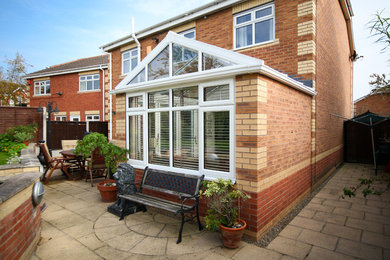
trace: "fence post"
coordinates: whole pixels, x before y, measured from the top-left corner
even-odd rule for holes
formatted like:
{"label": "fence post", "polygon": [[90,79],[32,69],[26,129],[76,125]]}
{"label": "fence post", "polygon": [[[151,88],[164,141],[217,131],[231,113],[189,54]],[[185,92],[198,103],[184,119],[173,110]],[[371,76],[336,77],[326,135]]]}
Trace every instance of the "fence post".
{"label": "fence post", "polygon": [[42,139],[47,143],[46,140],[47,142],[47,128],[46,113],[46,107],[43,107],[43,128],[42,135],[43,135]]}
{"label": "fence post", "polygon": [[86,121],[86,132],[89,132],[89,121]]}

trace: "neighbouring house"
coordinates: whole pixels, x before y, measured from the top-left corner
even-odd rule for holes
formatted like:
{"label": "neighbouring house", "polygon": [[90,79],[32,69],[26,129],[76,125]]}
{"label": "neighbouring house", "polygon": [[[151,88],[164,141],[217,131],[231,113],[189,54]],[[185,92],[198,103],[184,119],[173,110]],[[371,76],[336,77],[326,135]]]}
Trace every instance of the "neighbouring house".
{"label": "neighbouring house", "polygon": [[390,95],[372,94],[370,94],[354,101],[354,116],[358,116],[367,112],[368,111],[381,116],[386,116],[384,117],[390,116]]}
{"label": "neighbouring house", "polygon": [[251,198],[244,203],[240,216],[248,222],[247,235],[257,239],[285,215],[307,194],[327,177],[343,159],[343,117],[350,118],[352,114],[352,63],[356,57],[351,26],[352,9],[349,0],[316,0],[283,1],[255,0],[250,1],[229,0],[213,2],[100,47],[109,54],[111,72],[112,140],[130,150],[130,163],[136,168],[139,175],[146,166],[158,169],[205,176],[209,180],[220,177],[234,179],[240,189],[250,194]]}
{"label": "neighbouring house", "polygon": [[22,88],[25,87],[21,84],[4,81],[0,81],[0,106],[26,106],[27,104],[27,94],[25,90]]}
{"label": "neighbouring house", "polygon": [[52,66],[42,70],[27,74],[25,78],[27,81],[28,105],[36,107],[43,105],[43,102],[54,101],[60,112],[53,114],[51,119],[58,121],[107,121],[108,117],[108,93],[109,89],[108,54],[80,59],[57,65]]}

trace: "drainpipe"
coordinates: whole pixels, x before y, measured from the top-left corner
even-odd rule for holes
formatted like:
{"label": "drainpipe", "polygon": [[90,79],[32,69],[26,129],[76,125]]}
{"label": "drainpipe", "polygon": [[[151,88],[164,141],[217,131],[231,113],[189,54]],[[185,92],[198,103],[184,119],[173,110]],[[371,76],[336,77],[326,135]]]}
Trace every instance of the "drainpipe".
{"label": "drainpipe", "polygon": [[110,93],[109,96],[109,140],[112,140],[112,93],[111,95],[112,87],[112,55],[113,54],[109,53],[109,57],[110,61],[109,66],[109,89]]}
{"label": "drainpipe", "polygon": [[137,38],[135,34],[134,23],[134,18],[133,16],[131,21],[132,23],[132,31],[131,35],[134,40],[135,41],[137,45],[138,59],[138,63],[140,63],[141,59],[141,47],[140,43]]}
{"label": "drainpipe", "polygon": [[102,120],[104,123],[105,117],[105,73],[103,67],[102,69],[102,65],[100,65],[100,69],[102,72],[103,77],[102,90]]}

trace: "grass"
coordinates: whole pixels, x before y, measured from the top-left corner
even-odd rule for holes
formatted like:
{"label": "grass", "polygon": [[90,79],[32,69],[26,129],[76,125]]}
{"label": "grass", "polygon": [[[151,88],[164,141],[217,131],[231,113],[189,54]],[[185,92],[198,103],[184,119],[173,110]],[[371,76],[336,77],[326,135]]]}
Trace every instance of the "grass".
{"label": "grass", "polygon": [[7,162],[7,160],[9,157],[8,153],[4,152],[0,152],[0,165],[5,165]]}

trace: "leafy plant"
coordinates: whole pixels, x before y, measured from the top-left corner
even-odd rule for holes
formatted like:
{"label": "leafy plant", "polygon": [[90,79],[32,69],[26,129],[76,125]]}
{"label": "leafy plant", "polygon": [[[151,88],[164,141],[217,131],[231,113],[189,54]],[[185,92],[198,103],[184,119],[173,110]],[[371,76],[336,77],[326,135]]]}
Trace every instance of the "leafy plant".
{"label": "leafy plant", "polygon": [[[387,175],[379,175],[374,177],[368,178],[359,178],[360,183],[358,185],[349,187],[350,188],[344,187],[343,190],[344,194],[341,198],[346,198],[343,196],[354,197],[355,197],[357,192],[360,188],[362,188],[361,193],[362,191],[363,196],[366,197],[371,194],[374,195],[381,195],[382,193],[390,188],[389,176]],[[387,182],[387,187],[383,190],[379,190],[374,186],[372,185],[376,182]]]}
{"label": "leafy plant", "polygon": [[21,158],[19,157],[17,153],[15,153],[11,155],[10,156],[7,160],[7,164],[19,164],[21,162]]}
{"label": "leafy plant", "polygon": [[34,135],[32,133],[26,132],[17,132],[14,136],[15,140],[18,142],[24,142],[29,141],[34,138]]}
{"label": "leafy plant", "polygon": [[105,163],[108,169],[108,178],[110,178],[111,172],[116,172],[117,164],[122,161],[127,161],[127,156],[128,150],[120,147],[108,142],[107,137],[102,134],[98,133],[91,133],[87,135],[81,140],[78,140],[75,150],[75,154],[81,154],[85,158],[91,157],[92,153],[98,148],[100,154],[105,157]]}
{"label": "leafy plant", "polygon": [[235,224],[239,215],[239,204],[240,200],[245,200],[251,197],[236,188],[231,180],[224,180],[220,178],[216,181],[206,181],[202,183],[205,189],[200,191],[201,196],[208,199],[208,209],[207,211],[208,215],[204,218],[207,229],[214,231],[218,229],[220,224],[227,227],[233,227]]}

